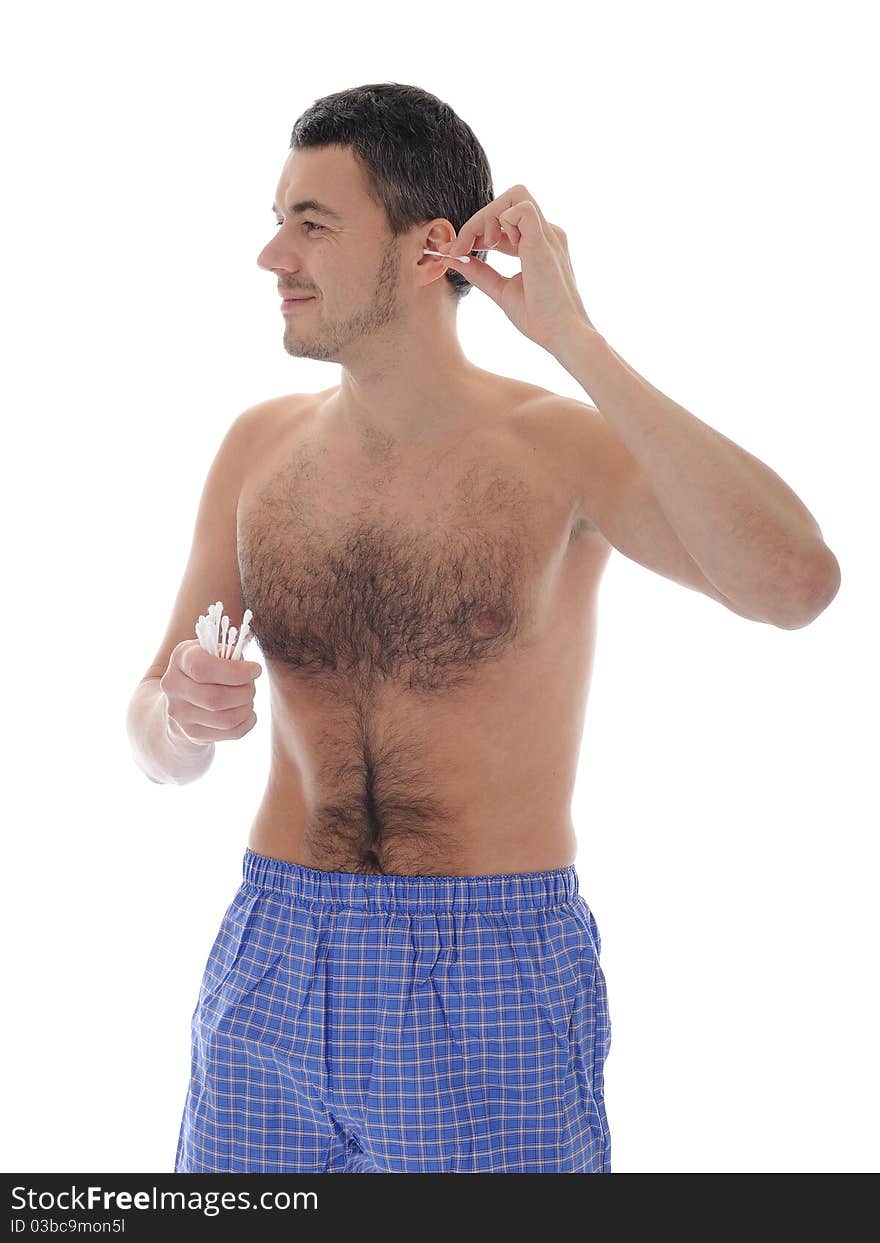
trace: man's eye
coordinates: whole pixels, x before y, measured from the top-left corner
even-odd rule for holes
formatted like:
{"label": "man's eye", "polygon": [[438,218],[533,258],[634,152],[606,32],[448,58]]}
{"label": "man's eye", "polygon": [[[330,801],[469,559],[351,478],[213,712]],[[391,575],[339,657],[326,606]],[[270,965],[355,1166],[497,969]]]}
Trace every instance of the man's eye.
{"label": "man's eye", "polygon": [[[311,229],[323,229],[325,226],[314,222],[306,221],[301,222],[306,225]],[[283,224],[283,221],[276,221],[276,228],[279,227]]]}

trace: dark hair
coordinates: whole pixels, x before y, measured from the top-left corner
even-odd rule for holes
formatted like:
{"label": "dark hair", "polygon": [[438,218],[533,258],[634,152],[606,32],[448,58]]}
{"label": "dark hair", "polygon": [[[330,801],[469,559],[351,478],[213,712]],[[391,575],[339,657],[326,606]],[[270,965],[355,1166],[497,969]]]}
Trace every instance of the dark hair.
{"label": "dark hair", "polygon": [[[457,232],[471,216],[495,198],[487,156],[470,127],[443,100],[415,86],[390,82],[358,86],[319,98],[295,122],[289,148],[298,149],[337,145],[349,146],[363,164],[368,183],[377,201],[384,207],[391,234],[395,237],[436,216],[450,220]],[[459,271],[447,270],[445,277],[458,301],[470,291],[471,285]],[[476,254],[485,259],[486,250]]]}

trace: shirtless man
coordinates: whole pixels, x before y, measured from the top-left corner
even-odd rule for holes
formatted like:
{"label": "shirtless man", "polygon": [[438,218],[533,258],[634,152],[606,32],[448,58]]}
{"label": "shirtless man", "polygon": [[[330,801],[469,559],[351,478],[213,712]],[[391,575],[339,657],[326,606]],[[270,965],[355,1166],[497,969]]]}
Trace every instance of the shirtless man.
{"label": "shirtless man", "polygon": [[[836,563],[810,513],[775,473],[639,378],[594,329],[577,291],[564,236],[521,185],[483,205],[456,229],[447,217],[428,218],[393,237],[374,170],[344,139],[314,140],[300,121],[274,197],[278,231],[258,257],[283,295],[304,299],[281,308],[287,353],[342,364],[338,386],[257,404],[230,427],[205,483],[189,562],[167,633],[132,702],[129,729],[138,763],[153,780],[183,784],[208,770],[217,742],[252,729],[255,664],[220,662],[191,638],[196,617],[218,598],[235,623],[247,608],[270,675],[272,744],[268,784],[250,830],[242,880],[212,948],[193,1021],[193,1065],[174,1169],[183,1172],[609,1172],[610,1142],[602,1086],[611,1029],[595,919],[578,891],[571,803],[592,663],[598,585],[612,548],[745,617],[789,629],[808,624],[837,592]],[[498,304],[520,331],[552,352],[597,400],[598,408],[472,366],[456,339],[457,271]],[[427,93],[388,85],[340,93],[360,105],[362,134],[378,91],[399,110],[419,111]],[[493,247],[520,258],[523,273],[507,280],[475,256]],[[458,259],[428,254],[454,244]]]}

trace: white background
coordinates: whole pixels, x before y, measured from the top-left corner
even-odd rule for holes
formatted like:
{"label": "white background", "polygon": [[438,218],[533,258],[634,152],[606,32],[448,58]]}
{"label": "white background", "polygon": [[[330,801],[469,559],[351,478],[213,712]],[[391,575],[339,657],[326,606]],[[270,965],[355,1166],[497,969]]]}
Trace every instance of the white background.
{"label": "white background", "polygon": [[[869,3],[589,3],[577,10],[556,0],[523,8],[391,5],[43,4],[8,19],[0,82],[3,108],[3,324],[5,665],[4,894],[3,1168],[8,1171],[171,1171],[189,1070],[189,1024],[206,955],[241,876],[241,859],[268,769],[269,686],[257,681],[258,727],[237,744],[223,744],[207,777],[186,787],[152,785],[133,763],[123,722],[129,699],[162,637],[185,564],[204,475],[229,424],[247,406],[285,392],[320,390],[338,382],[339,367],[286,355],[274,276],[255,266],[275,224],[269,209],[296,118],[320,95],[374,81],[412,83],[443,97],[475,130],[491,161],[496,194],[521,181],[564,230],[587,312],[617,351],[662,391],[770,465],[810,507],[843,570],[840,594],[812,626],[791,632],[748,621],[614,553],[603,581],[597,653],[574,808],[581,890],[599,922],[614,1030],[605,1080],[615,1172],[877,1170],[877,794],[871,774],[877,748],[877,317],[876,42],[869,37]],[[573,377],[474,289],[459,308],[459,338],[477,365],[590,401]],[[519,262],[492,257],[508,276]]]}

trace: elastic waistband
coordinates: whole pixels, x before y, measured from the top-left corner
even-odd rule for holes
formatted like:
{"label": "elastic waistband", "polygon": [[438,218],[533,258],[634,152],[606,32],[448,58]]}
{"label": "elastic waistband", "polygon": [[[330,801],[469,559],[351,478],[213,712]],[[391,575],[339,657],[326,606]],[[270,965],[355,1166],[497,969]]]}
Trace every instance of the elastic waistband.
{"label": "elastic waistband", "polygon": [[318,870],[255,853],[247,847],[243,863],[243,882],[261,889],[283,893],[295,901],[315,901],[373,910],[411,912],[464,911],[479,912],[526,910],[560,905],[572,901],[578,894],[578,878],[574,864],[562,869],[538,872],[451,876],[379,875]]}

